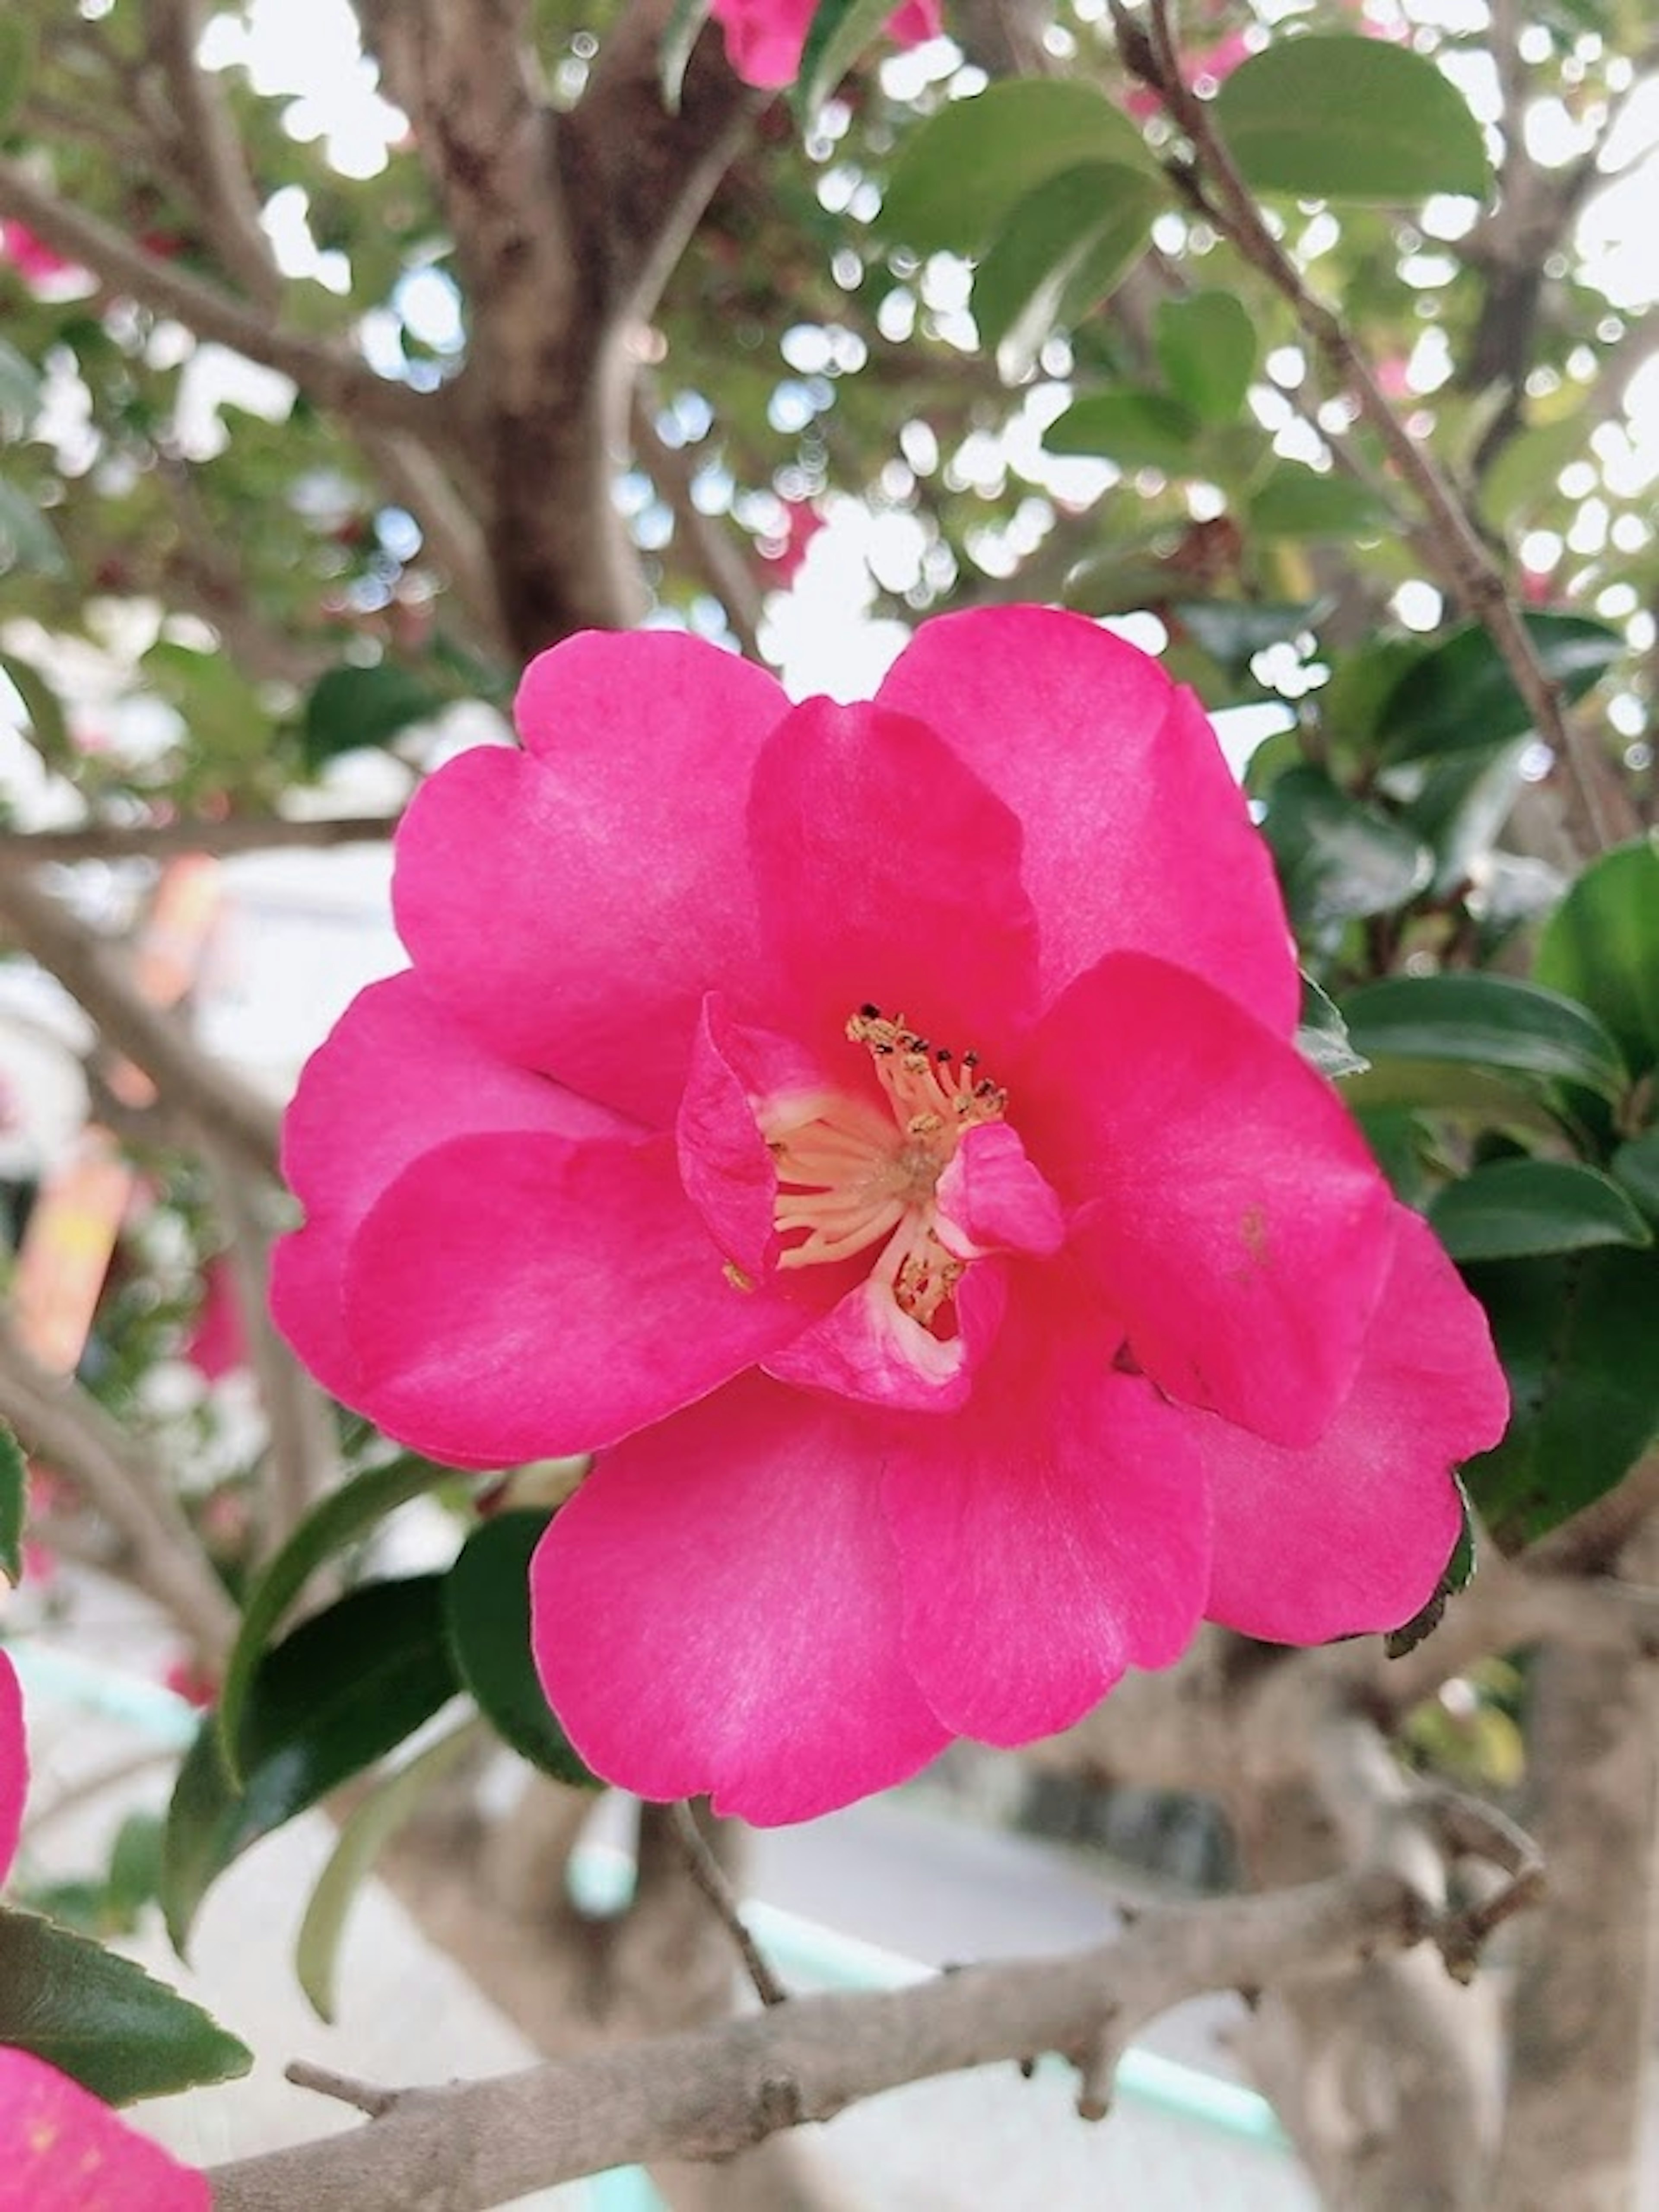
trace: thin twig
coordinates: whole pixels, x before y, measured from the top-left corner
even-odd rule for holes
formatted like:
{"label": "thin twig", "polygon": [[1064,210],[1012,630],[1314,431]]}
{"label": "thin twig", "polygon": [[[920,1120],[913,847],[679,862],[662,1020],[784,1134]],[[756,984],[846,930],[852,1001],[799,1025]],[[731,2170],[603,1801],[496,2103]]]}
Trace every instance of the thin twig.
{"label": "thin twig", "polygon": [[673,1831],[693,1881],[730,1936],[751,1983],[763,2004],[769,2007],[787,2002],[788,1994],[743,1921],[735,1896],[708,1847],[690,1802],[678,1802],[672,1808]]}
{"label": "thin twig", "polygon": [[284,2068],[284,2078],[295,2086],[348,2105],[373,2118],[379,2118],[392,2110],[405,2093],[380,2087],[307,2061],[295,2060]]}
{"label": "thin twig", "polygon": [[0,832],[0,866],[100,860],[158,860],[198,854],[216,858],[264,850],[323,848],[356,843],[383,842],[395,832],[399,817],[392,814],[295,818],[271,816],[233,816],[213,821],[185,817],[164,822],[92,823],[74,828]]}

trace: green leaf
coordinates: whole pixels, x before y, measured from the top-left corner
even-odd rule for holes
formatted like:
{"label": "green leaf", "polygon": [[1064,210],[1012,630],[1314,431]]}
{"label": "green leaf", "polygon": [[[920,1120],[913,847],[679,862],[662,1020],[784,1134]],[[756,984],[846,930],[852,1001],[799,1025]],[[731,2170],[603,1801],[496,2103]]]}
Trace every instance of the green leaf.
{"label": "green leaf", "polygon": [[1521,787],[1521,763],[1526,740],[1515,740],[1493,750],[1458,752],[1432,762],[1422,774],[1416,795],[1401,808],[1401,819],[1428,842],[1436,855],[1436,873],[1430,890],[1437,896],[1449,896],[1466,882],[1474,864],[1487,856]]}
{"label": "green leaf", "polygon": [[891,11],[890,0],[821,0],[812,11],[790,101],[803,128],[809,126],[826,100],[833,94],[854,64],[878,35]]}
{"label": "green leaf", "polygon": [[1450,1255],[1459,1262],[1514,1258],[1614,1245],[1644,1247],[1652,1243],[1652,1231],[1619,1184],[1595,1169],[1576,1163],[1530,1159],[1507,1159],[1480,1166],[1439,1192],[1429,1208],[1429,1218]]}
{"label": "green leaf", "polygon": [[884,234],[923,255],[941,250],[976,256],[1006,222],[1018,204],[1047,179],[1073,167],[1102,162],[1127,166],[1156,179],[1160,173],[1138,130],[1103,94],[1077,80],[1023,78],[1006,79],[974,97],[951,102],[909,136],[889,180],[878,223]]}
{"label": "green leaf", "polygon": [[1655,1128],[1619,1147],[1610,1164],[1611,1172],[1650,1220],[1659,1224],[1659,1128]]}
{"label": "green leaf", "polygon": [[1233,421],[1242,409],[1256,363],[1258,344],[1255,324],[1248,310],[1234,294],[1216,289],[1162,300],[1156,313],[1155,340],[1159,362],[1171,392],[1204,422],[1219,424]]}
{"label": "green leaf", "polygon": [[1379,535],[1388,525],[1389,508],[1368,487],[1342,475],[1318,472],[1296,461],[1279,459],[1249,496],[1246,511],[1248,530],[1260,536],[1350,540]]}
{"label": "green leaf", "polygon": [[11,568],[59,577],[68,574],[68,564],[54,531],[35,503],[3,478],[0,478],[0,572]]}
{"label": "green leaf", "polygon": [[1099,455],[1126,471],[1151,466],[1173,477],[1192,473],[1196,465],[1193,447],[1200,428],[1194,416],[1179,402],[1152,390],[1121,389],[1092,394],[1073,403],[1060,415],[1043,434],[1043,446],[1053,453]]}
{"label": "green leaf", "polygon": [[0,668],[18,695],[27,717],[36,749],[49,764],[64,769],[70,768],[76,757],[65,716],[54,689],[32,664],[15,653],[0,652]]}
{"label": "green leaf", "polygon": [[[9,417],[9,428],[11,436],[21,438],[27,434],[39,410],[43,388],[41,374],[32,363],[4,340],[0,338],[0,417]],[[0,37],[6,26],[0,21]]]}
{"label": "green leaf", "polygon": [[1275,602],[1233,599],[1178,600],[1169,603],[1164,613],[1189,635],[1195,643],[1231,674],[1241,675],[1255,655],[1275,644],[1293,641],[1313,628],[1328,609],[1326,600]]}
{"label": "green leaf", "polygon": [[22,1579],[22,1533],[27,1509],[27,1461],[19,1442],[9,1424],[0,1418],[0,1573],[15,1586]]}
{"label": "green leaf", "polygon": [[1571,462],[1585,458],[1593,422],[1577,410],[1562,420],[1525,428],[1504,444],[1479,483],[1476,503],[1482,516],[1499,531],[1513,530],[1555,498],[1559,475]]}
{"label": "green leaf", "polygon": [[1514,1074],[1536,1083],[1577,1085],[1612,1102],[1622,1097],[1630,1079],[1617,1045],[1591,1011],[1571,998],[1504,975],[1457,974],[1390,977],[1349,994],[1341,1003],[1355,1048],[1370,1058],[1448,1061]]}
{"label": "green leaf", "polygon": [[[1377,714],[1376,733],[1390,761],[1403,761],[1474,749],[1487,749],[1533,732],[1532,716],[1484,625],[1472,622],[1455,629],[1407,670]],[[1570,702],[1582,698],[1625,649],[1622,636],[1606,624],[1579,616],[1534,613],[1524,617],[1536,653],[1546,672]]]}
{"label": "green leaf", "polygon": [[315,1571],[403,1504],[453,1478],[452,1473],[416,1455],[404,1455],[382,1467],[369,1469],[323,1499],[293,1532],[247,1593],[240,1627],[227,1667],[216,1717],[220,1747],[230,1781],[240,1779],[244,1711],[248,1689],[270,1638]]}
{"label": "green leaf", "polygon": [[239,1788],[227,1777],[213,1721],[209,1717],[182,1765],[169,1810],[163,1855],[161,1899],[171,1937],[181,1954],[197,1911],[210,1884],[241,1852],[395,1747],[443,1705],[459,1687],[443,1631],[441,1576],[366,1584],[308,1620],[265,1656],[247,1689],[240,1732],[242,1783]]}
{"label": "green leaf", "polygon": [[324,673],[306,701],[301,732],[302,752],[307,766],[314,769],[339,754],[361,747],[384,746],[409,727],[433,719],[449,703],[447,697],[410,671],[390,661],[370,666],[341,665]]}
{"label": "green leaf", "polygon": [[1353,1048],[1339,1007],[1312,977],[1304,972],[1301,976],[1302,999],[1299,1023],[1295,1039],[1297,1049],[1319,1072],[1332,1080],[1364,1072],[1370,1063]]}
{"label": "green leaf", "polygon": [[1641,840],[1613,849],[1593,862],[1574,883],[1544,927],[1534,969],[1539,981],[1571,994],[1595,1010],[1619,1042],[1637,1076],[1659,1066],[1659,848],[1652,840]]}
{"label": "green leaf", "polygon": [[9,129],[27,94],[34,66],[36,35],[33,26],[16,13],[0,17],[0,132]]}
{"label": "green leaf", "polygon": [[532,1557],[552,1516],[549,1513],[519,1510],[501,1512],[481,1523],[464,1545],[445,1583],[445,1623],[459,1677],[486,1717],[514,1750],[557,1780],[579,1786],[595,1787],[593,1777],[575,1753],[548,1705],[532,1657],[529,1573]]}
{"label": "green leaf", "polygon": [[1358,36],[1335,33],[1283,37],[1246,61],[1224,81],[1212,106],[1215,121],[1243,177],[1254,189],[1339,200],[1416,202],[1438,192],[1485,198],[1493,181],[1480,128],[1460,93],[1432,62],[1401,46]]}
{"label": "green leaf", "polygon": [[[1441,1060],[1387,1057],[1375,1060],[1365,1071],[1344,1083],[1345,1101],[1369,1127],[1380,1117],[1408,1109],[1413,1115],[1449,1118],[1474,1128],[1533,1133],[1554,1140],[1561,1136],[1563,1117],[1521,1079],[1493,1074],[1478,1067]],[[1385,1171],[1395,1180],[1395,1167],[1384,1160]]]}
{"label": "green leaf", "polygon": [[659,85],[665,109],[672,116],[679,113],[685,73],[698,39],[709,14],[709,0],[676,0],[659,48]]}
{"label": "green leaf", "polygon": [[1432,873],[1432,858],[1427,848],[1407,830],[1340,789],[1320,769],[1306,766],[1290,769],[1272,785],[1261,827],[1278,865],[1286,902],[1297,921],[1310,929],[1397,908],[1425,887]]}
{"label": "green leaf", "polygon": [[1515,1401],[1510,1428],[1502,1443],[1463,1469],[1473,1500],[1496,1538],[1510,1548],[1534,1540],[1612,1489],[1652,1444],[1659,1428],[1659,1254],[1613,1249],[1552,1257],[1486,1263],[1468,1268],[1467,1278],[1487,1311]]}
{"label": "green leaf", "polygon": [[320,2019],[331,2024],[336,2017],[336,1979],[339,1949],[351,1905],[386,1844],[414,1813],[422,1799],[479,1740],[480,1723],[471,1718],[373,1785],[342,1825],[336,1846],[312,1894],[296,1942],[295,1972],[302,1990]]}
{"label": "green leaf", "polygon": [[1051,176],[1018,203],[985,252],[974,283],[972,306],[982,343],[998,352],[1001,374],[1012,382],[1025,374],[1057,321],[1085,313],[1119,283],[1150,243],[1151,223],[1164,196],[1142,173],[1118,165],[1097,162]]}
{"label": "green leaf", "polygon": [[129,1960],[78,1935],[32,1914],[0,1906],[0,2044],[21,2047],[56,2067],[106,2102],[117,2105],[241,2076],[253,2063],[251,2051],[200,2008]]}

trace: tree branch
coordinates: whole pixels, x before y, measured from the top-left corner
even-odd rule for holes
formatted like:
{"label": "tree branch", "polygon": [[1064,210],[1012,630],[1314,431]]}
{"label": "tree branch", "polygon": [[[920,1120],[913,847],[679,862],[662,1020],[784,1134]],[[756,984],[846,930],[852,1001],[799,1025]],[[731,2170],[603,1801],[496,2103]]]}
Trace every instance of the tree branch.
{"label": "tree branch", "polygon": [[247,295],[270,313],[276,312],[285,287],[260,222],[260,210],[219,81],[200,68],[197,57],[204,22],[200,0],[149,0],[149,46],[164,73],[168,98],[157,130],[170,167],[189,192],[220,259]]}
{"label": "tree branch", "polygon": [[92,823],[72,828],[0,833],[0,868],[102,860],[161,860],[195,854],[220,858],[246,853],[281,849],[319,849],[353,844],[385,842],[398,828],[398,815],[297,817],[233,815],[216,821],[185,817],[164,822]]}
{"label": "tree branch", "polygon": [[477,2212],[521,2194],[628,2162],[728,2157],[787,2127],[830,2118],[849,2105],[903,2082],[1054,2051],[1073,2060],[1090,2079],[1089,2111],[1103,2110],[1106,2082],[1094,2079],[1099,2059],[1173,2004],[1207,1990],[1261,1985],[1285,1973],[1415,1945],[1435,1927],[1418,1891],[1393,1875],[1374,1871],[1269,1895],[1148,1911],[1115,1942],[1067,1959],[1046,1958],[971,1968],[899,1991],[797,1998],[750,2019],[487,2081],[398,2094],[383,2117],[354,2134],[221,2166],[211,2174],[216,2212],[281,2212],[298,2202],[320,2212]]}

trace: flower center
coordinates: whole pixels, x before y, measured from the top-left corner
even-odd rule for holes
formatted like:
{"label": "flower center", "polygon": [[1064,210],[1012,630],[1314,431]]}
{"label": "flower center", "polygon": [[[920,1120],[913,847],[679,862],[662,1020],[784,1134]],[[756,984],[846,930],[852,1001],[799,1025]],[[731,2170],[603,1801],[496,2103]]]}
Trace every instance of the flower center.
{"label": "flower center", "polygon": [[967,1128],[1001,1119],[1007,1099],[1002,1089],[979,1073],[977,1055],[933,1045],[898,1018],[888,1018],[873,1005],[865,1005],[847,1022],[847,1037],[867,1050],[890,1112],[847,1093],[824,1092],[763,1110],[759,1120],[780,1178],[774,1224],[785,1242],[779,1265],[792,1267],[840,1261],[887,1239],[872,1279],[888,1288],[901,1310],[928,1327],[950,1297],[967,1264],[946,1250],[936,1231],[936,1187]]}

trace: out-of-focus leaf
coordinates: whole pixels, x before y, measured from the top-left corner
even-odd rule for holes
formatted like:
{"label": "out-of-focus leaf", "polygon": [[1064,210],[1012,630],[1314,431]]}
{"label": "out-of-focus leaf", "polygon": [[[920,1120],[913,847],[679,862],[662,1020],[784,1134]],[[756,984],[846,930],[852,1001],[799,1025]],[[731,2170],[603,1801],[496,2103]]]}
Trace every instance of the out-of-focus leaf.
{"label": "out-of-focus leaf", "polygon": [[1619,1147],[1610,1164],[1613,1175],[1634,1200],[1649,1220],[1659,1224],[1659,1128],[1654,1128]]}
{"label": "out-of-focus leaf", "polygon": [[546,1702],[532,1656],[529,1577],[532,1557],[552,1516],[546,1512],[517,1510],[497,1513],[481,1523],[465,1542],[445,1583],[445,1623],[460,1678],[486,1717],[514,1750],[557,1780],[583,1787],[594,1787],[594,1778],[577,1755]]}
{"label": "out-of-focus leaf", "polygon": [[24,1455],[13,1431],[4,1420],[0,1419],[0,1574],[15,1586],[22,1576],[22,1533],[27,1505],[27,1465]]}
{"label": "out-of-focus leaf", "polygon": [[1571,994],[1595,1010],[1620,1044],[1637,1075],[1659,1066],[1659,847],[1649,838],[1615,848],[1593,862],[1574,883],[1544,927],[1534,971],[1540,982]]}
{"label": "out-of-focus leaf", "polygon": [[1515,1400],[1510,1428],[1500,1445],[1465,1466],[1464,1475],[1474,1504],[1496,1538],[1510,1549],[1536,1540],[1615,1486],[1659,1434],[1659,1253],[1611,1249],[1559,1256],[1484,1263],[1468,1267],[1467,1278],[1487,1311]]}
{"label": "out-of-focus leaf", "polygon": [[252,2066],[252,2052],[198,2007],[126,1959],[33,1914],[0,1907],[0,2044],[22,2048],[56,2067],[105,2101],[117,2105],[243,2075]]}
{"label": "out-of-focus leaf", "polygon": [[1048,179],[1073,167],[1103,162],[1138,168],[1156,179],[1158,170],[1137,129],[1103,94],[1077,80],[1018,77],[1000,82],[972,98],[951,102],[909,136],[887,185],[878,222],[882,234],[924,254],[941,250],[976,256],[1006,222],[1017,204]]}
{"label": "out-of-focus leaf", "polygon": [[[0,339],[0,423],[7,423],[12,435],[21,437],[27,432],[38,412],[42,392],[42,378],[33,365],[3,339]],[[3,39],[7,23],[0,19],[0,40]]]}
{"label": "out-of-focus leaf", "polygon": [[1549,1085],[1565,1083],[1581,1086],[1611,1102],[1621,1097],[1630,1079],[1618,1046],[1592,1012],[1572,998],[1505,975],[1460,973],[1387,978],[1346,995],[1340,1007],[1357,1048],[1375,1061],[1388,1059],[1451,1061],[1491,1071],[1501,1071]]}
{"label": "out-of-focus leaf", "polygon": [[[1455,629],[1407,670],[1379,712],[1376,728],[1388,759],[1403,761],[1474,749],[1488,749],[1532,732],[1531,715],[1485,626],[1471,622]],[[1524,618],[1536,653],[1545,670],[1571,702],[1583,696],[1625,649],[1619,632],[1586,617],[1534,613]]]}
{"label": "out-of-focus leaf", "polygon": [[1585,456],[1591,424],[1577,412],[1560,421],[1526,428],[1504,445],[1480,483],[1476,503],[1483,516],[1498,530],[1511,530],[1555,496],[1558,477],[1569,464]]}
{"label": "out-of-focus leaf", "polygon": [[264,1658],[247,1688],[240,1729],[241,1786],[229,1782],[211,1717],[183,1762],[170,1808],[163,1856],[161,1899],[171,1937],[181,1954],[198,1908],[211,1883],[243,1850],[386,1754],[426,1722],[459,1687],[442,1626],[442,1577],[426,1576],[363,1585],[305,1622]]}
{"label": "out-of-focus leaf", "polygon": [[1280,459],[1249,497],[1247,507],[1248,529],[1262,537],[1291,537],[1348,541],[1378,535],[1388,525],[1388,510],[1384,503],[1364,485],[1346,477],[1316,471],[1298,462]]}
{"label": "out-of-focus leaf", "polygon": [[25,99],[34,69],[36,34],[33,25],[18,12],[0,18],[0,131],[9,128]]}
{"label": "out-of-focus leaf", "polygon": [[1515,1258],[1616,1245],[1642,1248],[1652,1243],[1652,1231],[1618,1183],[1594,1169],[1577,1163],[1513,1158],[1480,1166],[1438,1193],[1428,1216],[1450,1255],[1460,1262]]}
{"label": "out-of-focus leaf", "polygon": [[394,663],[384,662],[373,666],[341,665],[327,672],[317,682],[306,702],[301,732],[302,750],[307,765],[314,769],[342,752],[362,747],[383,746],[408,728],[434,718],[449,703],[446,697],[410,671]]}
{"label": "out-of-focus leaf", "polygon": [[1149,244],[1152,221],[1165,197],[1144,173],[1120,165],[1093,163],[1051,176],[1018,203],[987,249],[975,276],[971,304],[982,343],[997,352],[1001,373],[1011,382],[1024,375],[1063,313],[1084,313],[1118,283]]}
{"label": "out-of-focus leaf", "polygon": [[1274,855],[1287,903],[1297,921],[1314,930],[1338,922],[1395,909],[1425,887],[1432,873],[1432,856],[1421,841],[1375,809],[1344,793],[1319,769],[1310,766],[1290,769],[1272,785],[1261,827]]}
{"label": "out-of-focus leaf", "polygon": [[1239,415],[1255,367],[1258,347],[1255,323],[1241,301],[1232,292],[1206,290],[1161,301],[1157,312],[1155,338],[1159,362],[1171,392],[1206,423],[1225,424]]}
{"label": "out-of-focus leaf", "polygon": [[1473,1128],[1527,1133],[1558,1139],[1562,1132],[1563,1113],[1547,1103],[1536,1087],[1518,1076],[1494,1074],[1479,1067],[1440,1059],[1389,1058],[1375,1059],[1366,1071],[1345,1083],[1345,1100],[1367,1122],[1375,1113],[1407,1109],[1419,1115],[1447,1118]]}
{"label": "out-of-focus leaf", "polygon": [[1301,976],[1302,1000],[1299,1023],[1295,1041],[1298,1050],[1319,1072],[1333,1080],[1364,1072],[1370,1063],[1354,1049],[1340,1009],[1316,981],[1304,972]]}
{"label": "out-of-focus leaf", "polygon": [[1044,433],[1043,444],[1056,453],[1098,455],[1127,471],[1149,466],[1176,477],[1190,471],[1194,465],[1193,446],[1200,427],[1188,409],[1162,393],[1134,388],[1089,394],[1064,410]]}
{"label": "out-of-focus leaf", "polygon": [[1256,654],[1273,645],[1294,640],[1319,619],[1328,603],[1316,600],[1288,603],[1225,599],[1176,599],[1169,605],[1166,614],[1184,629],[1199,646],[1231,672],[1241,673]]}
{"label": "out-of-focus leaf", "polygon": [[58,577],[67,574],[68,565],[54,530],[33,501],[4,479],[0,477],[0,572],[13,568]]}
{"label": "out-of-focus leaf", "polygon": [[422,1799],[479,1741],[480,1723],[471,1718],[373,1784],[340,1828],[337,1844],[312,1894],[296,1942],[295,1972],[300,1985],[320,2019],[331,2023],[335,2018],[335,1993],[339,1948],[351,1906],[385,1844],[414,1813]]}
{"label": "out-of-focus leaf", "polygon": [[1282,37],[1235,70],[1222,83],[1213,103],[1214,118],[1243,176],[1255,189],[1340,200],[1414,202],[1439,192],[1485,198],[1492,180],[1480,128],[1462,95],[1434,64],[1406,48],[1355,35],[1333,33]]}
{"label": "out-of-focus leaf", "polygon": [[47,763],[64,770],[72,764],[75,756],[65,716],[55,690],[33,663],[15,653],[0,652],[0,670],[15,690],[27,714],[36,749]]}
{"label": "out-of-focus leaf", "polygon": [[1401,807],[1401,818],[1430,844],[1437,860],[1431,890],[1437,896],[1448,895],[1466,881],[1474,865],[1486,855],[1511,810],[1521,785],[1521,763],[1526,740],[1516,740],[1489,753],[1470,750],[1435,761],[1429,767],[1414,797]]}
{"label": "out-of-focus leaf", "polygon": [[807,28],[796,82],[789,97],[803,127],[808,126],[865,50],[877,39],[891,11],[891,0],[819,0]]}

